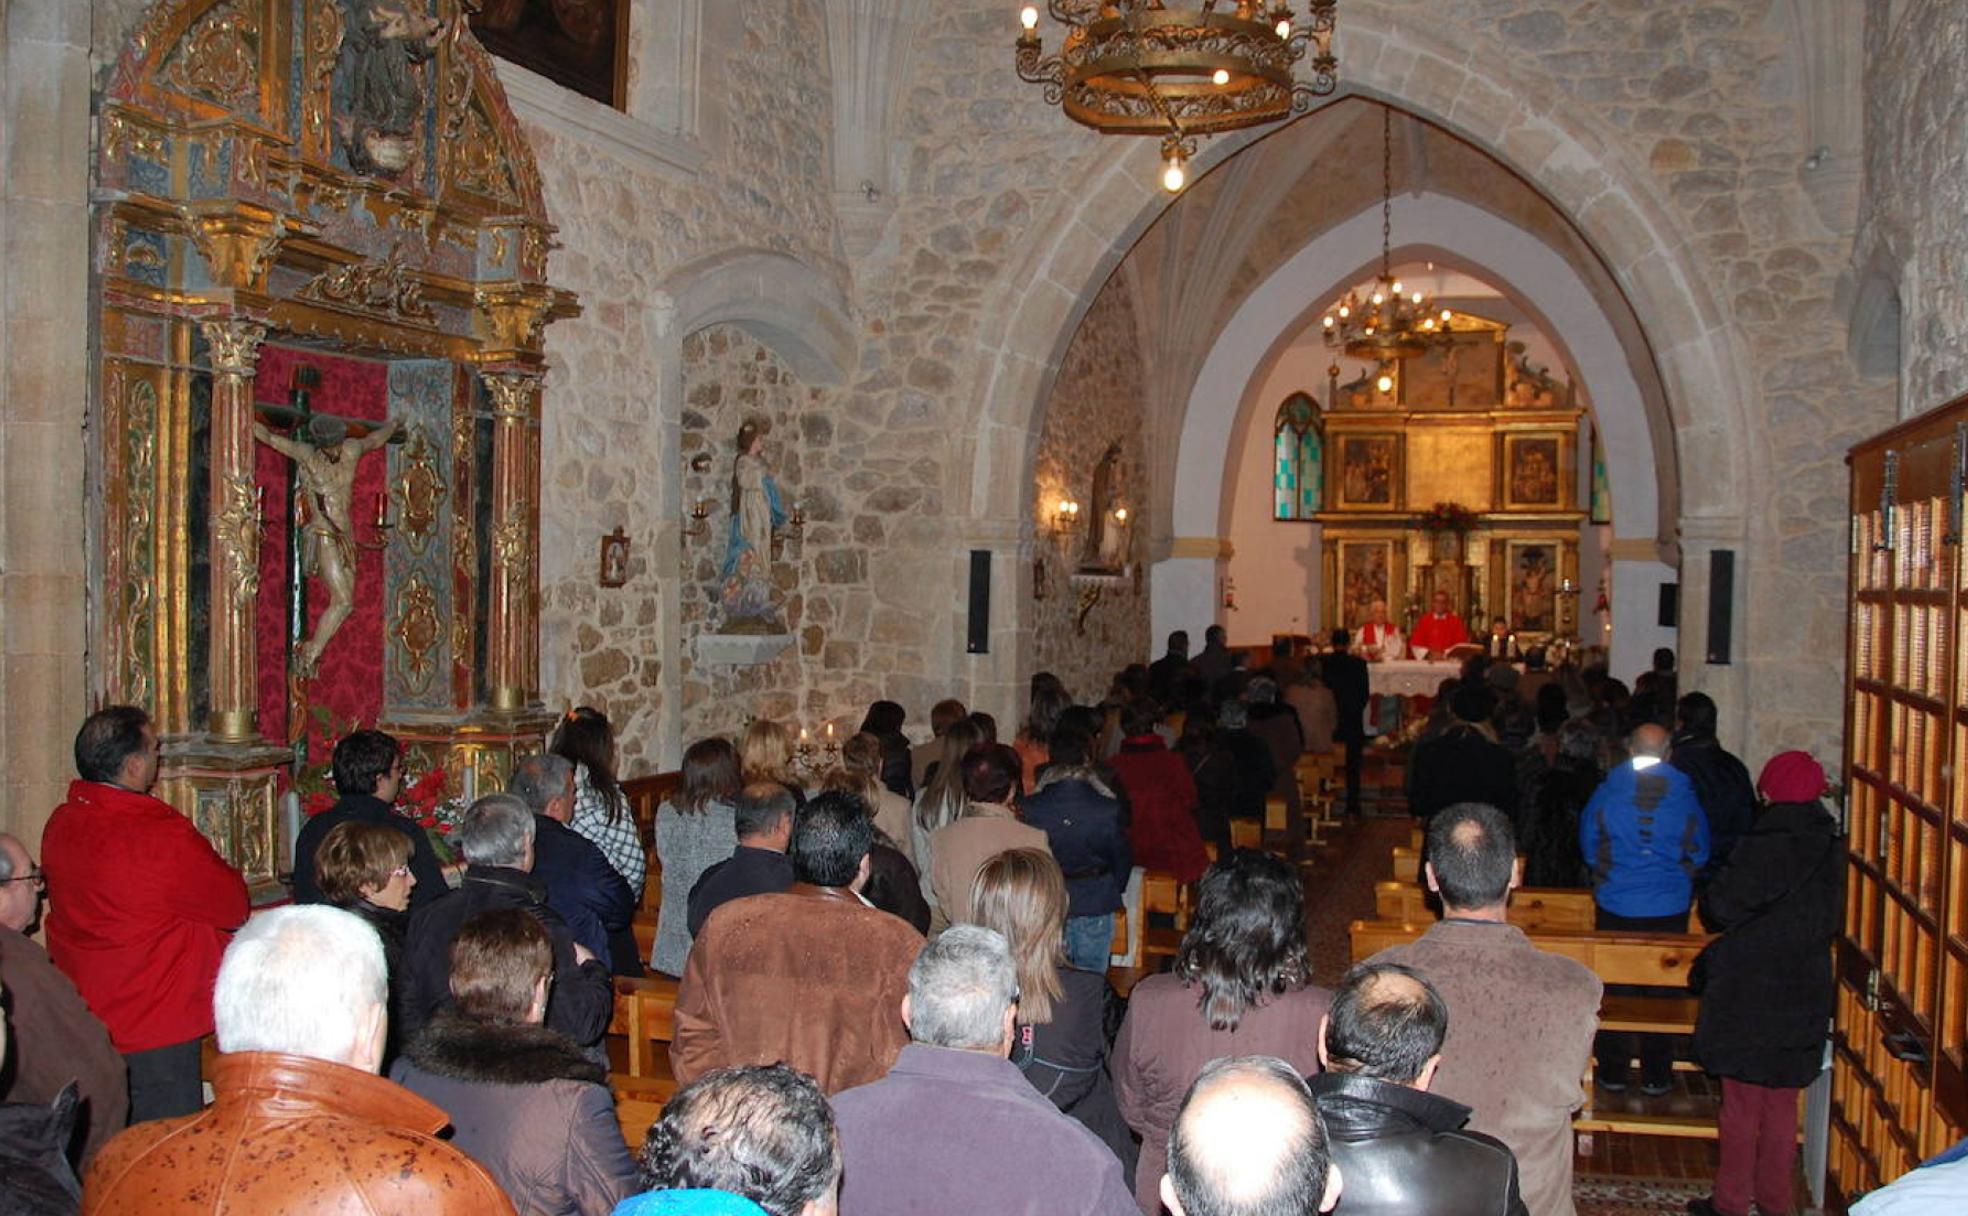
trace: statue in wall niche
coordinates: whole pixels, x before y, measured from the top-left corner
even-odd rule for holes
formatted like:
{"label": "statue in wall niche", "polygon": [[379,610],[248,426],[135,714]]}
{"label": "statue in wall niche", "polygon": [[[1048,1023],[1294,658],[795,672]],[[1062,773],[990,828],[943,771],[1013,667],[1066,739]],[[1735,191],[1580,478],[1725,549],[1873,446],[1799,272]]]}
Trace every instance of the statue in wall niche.
{"label": "statue in wall niche", "polygon": [[354,609],[357,553],[350,504],[361,457],[386,445],[399,430],[395,419],[357,439],[350,439],[347,423],[329,415],[312,415],[297,433],[304,441],[278,434],[256,419],[252,427],[258,440],[292,460],[303,507],[300,541],[306,572],[320,579],[329,596],[311,634],[294,660],[297,673],[312,679],[324,650]]}
{"label": "statue in wall niche", "polygon": [[764,444],[771,425],[766,419],[749,419],[739,428],[733,468],[727,550],[720,572],[720,599],[724,620],[722,632],[773,633],[785,631],[773,602],[771,571],[773,533],[787,522],[780,491],[764,455]]}
{"label": "statue in wall niche", "polygon": [[1088,534],[1080,569],[1085,572],[1117,574],[1122,572],[1125,564],[1129,529],[1129,513],[1120,493],[1120,446],[1117,442],[1107,448],[1094,471]]}
{"label": "statue in wall niche", "polygon": [[335,81],[340,108],[335,127],[351,168],[358,173],[394,178],[402,174],[417,159],[418,125],[428,101],[425,67],[453,26],[427,12],[426,0],[337,0],[343,6],[345,33]]}

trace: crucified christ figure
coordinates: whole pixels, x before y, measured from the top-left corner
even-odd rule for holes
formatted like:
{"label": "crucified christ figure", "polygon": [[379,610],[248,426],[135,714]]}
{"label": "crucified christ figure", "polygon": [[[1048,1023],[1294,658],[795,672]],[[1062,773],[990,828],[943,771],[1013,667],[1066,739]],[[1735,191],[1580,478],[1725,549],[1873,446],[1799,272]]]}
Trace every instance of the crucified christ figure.
{"label": "crucified christ figure", "polygon": [[347,424],[336,418],[317,414],[309,418],[303,431],[306,443],[277,434],[256,419],[252,427],[258,440],[293,460],[305,506],[301,540],[305,569],[324,583],[329,597],[312,633],[296,657],[296,670],[301,676],[312,678],[325,648],[353,610],[356,554],[350,508],[357,468],[361,457],[385,445],[399,428],[394,420],[361,438],[349,441]]}

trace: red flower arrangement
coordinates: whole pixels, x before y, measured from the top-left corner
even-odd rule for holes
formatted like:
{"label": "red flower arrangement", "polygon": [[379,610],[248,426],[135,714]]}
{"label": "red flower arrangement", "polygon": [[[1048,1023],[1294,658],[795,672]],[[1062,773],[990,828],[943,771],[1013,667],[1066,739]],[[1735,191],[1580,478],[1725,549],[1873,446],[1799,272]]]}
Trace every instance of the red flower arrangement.
{"label": "red flower arrangement", "polygon": [[1420,517],[1418,525],[1422,531],[1430,533],[1452,531],[1458,534],[1465,534],[1474,529],[1478,522],[1476,513],[1456,502],[1438,502]]}

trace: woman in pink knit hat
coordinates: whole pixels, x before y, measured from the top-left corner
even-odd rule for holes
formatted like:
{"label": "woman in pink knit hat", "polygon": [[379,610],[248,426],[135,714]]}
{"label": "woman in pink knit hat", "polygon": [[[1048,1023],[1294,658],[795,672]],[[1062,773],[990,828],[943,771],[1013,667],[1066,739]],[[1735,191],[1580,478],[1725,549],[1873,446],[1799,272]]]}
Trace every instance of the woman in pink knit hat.
{"label": "woman in pink knit hat", "polygon": [[1763,1216],[1785,1216],[1794,1211],[1798,1095],[1820,1072],[1835,993],[1831,950],[1840,922],[1847,849],[1838,823],[1819,800],[1826,787],[1824,769],[1807,753],[1789,750],[1770,759],[1756,784],[1764,806],[1700,901],[1703,921],[1722,935],[1704,954],[1705,983],[1694,1039],[1696,1057],[1707,1071],[1721,1077],[1720,1161],[1711,1197],[1689,1201],[1689,1211],[1698,1215],[1747,1216],[1752,1201]]}

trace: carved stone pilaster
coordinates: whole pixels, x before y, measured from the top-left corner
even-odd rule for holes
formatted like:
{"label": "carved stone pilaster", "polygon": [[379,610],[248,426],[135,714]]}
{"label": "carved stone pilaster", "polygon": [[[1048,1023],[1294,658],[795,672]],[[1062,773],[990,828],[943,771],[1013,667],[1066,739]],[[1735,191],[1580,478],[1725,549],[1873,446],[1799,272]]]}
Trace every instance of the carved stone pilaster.
{"label": "carved stone pilaster", "polygon": [[486,687],[491,709],[517,711],[536,699],[538,683],[538,569],[534,559],[539,543],[539,447],[541,373],[533,370],[513,369],[482,373],[493,418],[490,559]]}
{"label": "carved stone pilaster", "polygon": [[259,346],[268,333],[265,325],[240,317],[201,322],[214,375],[209,450],[210,616],[209,675],[210,697],[209,733],[217,740],[240,743],[257,737],[257,705],[254,609],[259,579],[259,515],[253,480],[252,398]]}

